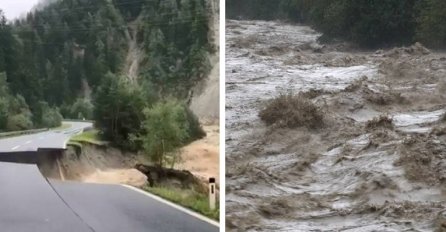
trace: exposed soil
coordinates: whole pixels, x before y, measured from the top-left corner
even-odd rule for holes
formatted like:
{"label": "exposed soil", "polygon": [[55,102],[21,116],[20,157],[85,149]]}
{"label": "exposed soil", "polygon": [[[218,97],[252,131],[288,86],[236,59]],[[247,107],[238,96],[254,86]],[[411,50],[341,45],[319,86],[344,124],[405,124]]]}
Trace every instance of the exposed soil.
{"label": "exposed soil", "polygon": [[[446,123],[443,119],[445,111],[446,84],[446,53],[431,52],[418,43],[409,47],[375,51],[358,51],[345,44],[322,45],[317,43],[318,34],[309,27],[275,22],[229,20],[227,24],[226,67],[226,139],[227,195],[226,196],[227,231],[443,231],[446,227],[445,219],[446,196],[444,189],[446,162]],[[302,94],[323,112],[324,127],[314,128],[305,125],[295,128],[284,128],[266,125],[257,115],[266,102],[284,92]]]}
{"label": "exposed soil", "polygon": [[124,153],[117,149],[108,147],[102,147],[84,144],[81,153],[74,148],[69,146],[68,149],[57,157],[49,158],[39,164],[39,168],[46,177],[58,179],[76,181],[90,183],[117,184],[125,184],[137,187],[141,187],[147,184],[147,177],[133,167],[138,163],[146,163],[148,162],[144,156],[130,153]]}
{"label": "exposed soil", "polygon": [[210,177],[216,178],[218,184],[220,179],[219,176],[219,139],[220,133],[218,125],[211,125],[209,126],[204,126],[203,128],[207,134],[205,138],[196,141],[182,148],[181,153],[181,159],[180,163],[175,167],[178,169],[182,169],[187,170],[191,172],[196,176],[207,182]]}
{"label": "exposed soil", "polygon": [[218,124],[219,120],[220,106],[220,67],[219,52],[220,48],[219,37],[220,39],[219,22],[219,0],[214,1],[207,1],[209,11],[212,17],[209,23],[210,32],[209,38],[214,41],[212,42],[216,52],[212,54],[209,54],[209,58],[212,68],[212,69],[207,78],[196,86],[193,90],[190,106],[191,110],[199,117],[201,122],[209,125]]}
{"label": "exposed soil", "polygon": [[130,23],[128,28],[125,32],[126,38],[128,42],[128,51],[125,63],[124,71],[127,76],[130,80],[134,82],[137,80],[139,73],[139,69],[140,63],[143,58],[144,53],[143,48],[144,45],[138,45],[137,39],[138,35],[138,27],[141,23],[141,17],[139,17]]}
{"label": "exposed soil", "polygon": [[[67,150],[61,154],[55,153],[54,152],[42,158],[38,165],[44,176],[51,178],[92,183],[115,184],[125,184],[137,187],[142,187],[149,183],[146,176],[134,167],[137,164],[150,164],[150,161],[142,154],[126,153],[114,148],[84,144],[81,151],[69,146]],[[181,149],[181,161],[174,167],[179,170],[187,170],[204,183],[208,183],[210,177],[215,177],[218,184],[219,182],[219,126],[216,125],[212,126],[204,126],[207,136],[186,146]]]}

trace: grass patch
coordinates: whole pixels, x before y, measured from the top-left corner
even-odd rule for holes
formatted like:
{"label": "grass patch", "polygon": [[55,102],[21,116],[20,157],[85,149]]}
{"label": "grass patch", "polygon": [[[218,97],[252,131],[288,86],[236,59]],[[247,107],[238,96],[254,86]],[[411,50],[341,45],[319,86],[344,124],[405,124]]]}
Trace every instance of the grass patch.
{"label": "grass patch", "polygon": [[302,95],[282,94],[277,97],[271,100],[267,103],[266,107],[259,112],[259,117],[268,125],[275,125],[280,127],[284,127],[293,128],[304,126],[308,128],[313,128],[320,127],[323,123],[323,115],[322,111],[307,98]]}
{"label": "grass patch", "polygon": [[90,130],[74,136],[70,139],[71,144],[72,143],[74,142],[81,143],[88,143],[101,146],[107,144],[107,142],[101,140],[100,136],[99,135],[99,131],[97,130]]}
{"label": "grass patch", "polygon": [[211,210],[209,207],[209,200],[207,195],[202,194],[189,190],[174,188],[158,187],[154,187],[144,186],[143,190],[161,197],[172,202],[182,206],[190,209],[201,214],[214,220],[219,221],[219,206],[218,202],[215,210]]}

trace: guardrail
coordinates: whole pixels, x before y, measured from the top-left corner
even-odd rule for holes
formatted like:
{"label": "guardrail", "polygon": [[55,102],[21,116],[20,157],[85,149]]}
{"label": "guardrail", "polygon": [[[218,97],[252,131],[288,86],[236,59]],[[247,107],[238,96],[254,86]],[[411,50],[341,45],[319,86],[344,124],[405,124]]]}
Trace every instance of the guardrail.
{"label": "guardrail", "polygon": [[89,120],[75,119],[63,119],[62,122],[66,121],[67,122],[87,122],[94,123],[94,122],[93,120]]}
{"label": "guardrail", "polygon": [[[31,134],[43,132],[48,131],[51,129],[58,129],[56,128],[42,128],[40,129],[35,129],[19,131],[3,132],[0,133],[0,138],[5,138],[9,137],[16,136]],[[90,120],[83,120],[69,119],[65,119],[61,122],[87,122],[94,123],[94,121]],[[93,129],[93,127],[86,127],[88,128],[84,128],[83,131],[87,131]]]}
{"label": "guardrail", "polygon": [[4,138],[8,137],[24,135],[28,134],[32,134],[37,133],[44,132],[49,130],[49,128],[45,128],[41,129],[36,129],[28,130],[18,131],[6,132],[0,133],[0,138]]}

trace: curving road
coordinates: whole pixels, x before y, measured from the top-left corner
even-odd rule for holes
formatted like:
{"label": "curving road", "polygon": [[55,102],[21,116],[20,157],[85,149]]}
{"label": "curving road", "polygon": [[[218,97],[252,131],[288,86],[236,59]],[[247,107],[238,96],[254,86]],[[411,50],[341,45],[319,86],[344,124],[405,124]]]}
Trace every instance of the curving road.
{"label": "curving road", "polygon": [[[218,223],[203,217],[152,195],[128,186],[93,184],[47,180],[40,172],[36,164],[25,164],[0,162],[0,231],[27,232],[41,231],[50,232],[120,232],[124,231],[141,232],[215,232],[219,231]],[[0,153],[15,151],[20,152],[31,152],[40,149],[64,149],[69,137],[91,126],[91,123],[77,122],[70,122],[72,127],[57,131],[49,131],[36,134],[4,139],[0,140]]]}
{"label": "curving road", "polygon": [[64,122],[64,124],[70,124],[70,127],[65,129],[54,130],[33,134],[14,137],[2,139],[0,139],[0,153],[9,152],[15,152],[36,151],[39,149],[66,149],[66,143],[72,136],[81,132],[85,129],[94,126],[89,122]]}

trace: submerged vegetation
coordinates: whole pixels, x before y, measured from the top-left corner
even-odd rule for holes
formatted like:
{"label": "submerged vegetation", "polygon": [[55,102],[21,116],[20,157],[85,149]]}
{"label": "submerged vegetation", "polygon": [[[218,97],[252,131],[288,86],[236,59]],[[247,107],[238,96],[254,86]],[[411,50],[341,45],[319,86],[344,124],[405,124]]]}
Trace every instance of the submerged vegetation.
{"label": "submerged vegetation", "polygon": [[262,109],[259,113],[259,118],[263,121],[268,125],[274,125],[280,127],[285,127],[292,128],[304,126],[310,128],[314,128],[319,127],[323,125],[323,115],[322,111],[307,98],[302,95],[282,94],[267,103],[266,107]]}

